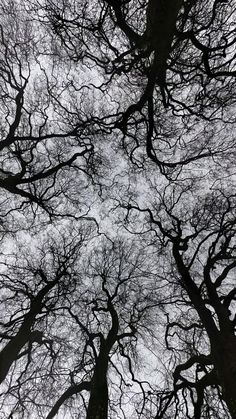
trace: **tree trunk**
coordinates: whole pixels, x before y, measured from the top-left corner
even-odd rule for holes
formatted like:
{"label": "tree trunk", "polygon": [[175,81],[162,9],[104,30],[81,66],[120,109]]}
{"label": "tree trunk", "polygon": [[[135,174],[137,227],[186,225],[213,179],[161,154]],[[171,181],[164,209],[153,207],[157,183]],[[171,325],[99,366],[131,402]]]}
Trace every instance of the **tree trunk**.
{"label": "tree trunk", "polygon": [[219,379],[220,384],[221,382],[222,392],[223,398],[233,419],[236,419],[236,337],[231,335],[230,336],[226,335],[222,339],[220,343],[216,347],[212,348],[212,352],[215,359],[215,365],[218,373]]}
{"label": "tree trunk", "polygon": [[108,394],[107,375],[108,363],[109,359],[107,353],[102,353],[101,350],[99,356],[97,360],[94,374],[91,385],[91,390],[86,419],[107,419],[108,415]]}
{"label": "tree trunk", "polygon": [[31,303],[31,307],[29,311],[25,316],[24,320],[19,329],[17,333],[6,345],[0,352],[0,382],[1,384],[7,375],[9,370],[14,362],[17,358],[21,350],[29,341],[32,334],[31,329],[34,325],[36,317],[41,311],[42,307],[42,302],[44,298],[47,294],[56,284],[60,278],[60,276],[54,280],[48,283],[40,290],[34,299]]}
{"label": "tree trunk", "polygon": [[14,338],[9,342],[7,344],[0,353],[0,383],[2,383],[6,377],[11,366],[16,359],[21,350],[28,341],[31,334],[29,326],[25,328],[21,328],[20,330]]}
{"label": "tree trunk", "polygon": [[161,82],[165,82],[167,65],[167,61],[171,51],[171,47],[176,28],[176,22],[178,14],[182,4],[182,0],[149,0],[147,11],[147,19],[146,30],[144,37],[147,46],[155,51],[155,56],[154,65],[157,79]]}

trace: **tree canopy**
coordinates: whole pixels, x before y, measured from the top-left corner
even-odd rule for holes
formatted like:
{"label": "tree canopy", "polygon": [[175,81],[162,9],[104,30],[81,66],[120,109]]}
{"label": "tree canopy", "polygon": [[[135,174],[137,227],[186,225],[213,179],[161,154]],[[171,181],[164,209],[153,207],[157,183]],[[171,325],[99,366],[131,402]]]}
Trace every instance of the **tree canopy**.
{"label": "tree canopy", "polygon": [[232,0],[22,0],[3,0],[0,6],[0,110],[1,124],[0,153],[0,219],[1,223],[0,286],[0,402],[2,419],[10,418],[153,419],[236,419],[236,293],[235,278],[236,256],[235,147],[235,44],[236,3]]}

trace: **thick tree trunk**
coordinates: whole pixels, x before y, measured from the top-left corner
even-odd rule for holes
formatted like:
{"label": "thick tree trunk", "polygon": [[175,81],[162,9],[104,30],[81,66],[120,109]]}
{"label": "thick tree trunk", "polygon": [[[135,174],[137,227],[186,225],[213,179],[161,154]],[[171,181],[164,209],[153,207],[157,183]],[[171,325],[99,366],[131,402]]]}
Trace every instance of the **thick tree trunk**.
{"label": "thick tree trunk", "polygon": [[29,325],[23,325],[23,327],[21,327],[19,331],[13,339],[9,342],[7,344],[0,353],[0,383],[2,383],[6,377],[9,370],[11,366],[16,359],[21,350],[29,340],[31,333]]}
{"label": "thick tree trunk", "polygon": [[224,390],[223,394],[225,402],[226,403],[232,418],[232,419],[236,419],[236,381],[235,377],[232,377],[232,374],[229,374],[225,373],[224,376],[224,382],[225,380],[224,387],[225,387]]}
{"label": "thick tree trunk", "polygon": [[218,381],[222,389],[222,395],[224,400],[233,419],[236,419],[236,337],[231,322],[222,307],[221,303],[219,304],[218,296],[211,296],[215,304],[220,326],[220,331],[216,326],[210,311],[206,307],[205,303],[198,288],[192,278],[187,267],[185,266],[181,255],[180,255],[178,247],[174,245],[173,248],[173,253],[182,281],[191,301],[197,312],[208,335],[211,345],[211,353],[213,361],[218,377]]}
{"label": "thick tree trunk", "polygon": [[167,65],[167,61],[171,51],[171,47],[176,29],[176,22],[178,14],[182,4],[182,0],[149,0],[147,11],[147,18],[146,31],[144,35],[144,39],[148,47],[151,47],[155,52],[155,56],[154,65],[157,79],[161,82],[165,81]]}
{"label": "thick tree trunk", "polygon": [[108,415],[108,391],[107,378],[108,360],[109,362],[108,354],[101,351],[97,360],[96,366],[94,374],[91,385],[91,390],[86,419],[107,419]]}
{"label": "thick tree trunk", "polygon": [[236,337],[231,335],[230,336],[226,335],[219,344],[212,348],[212,352],[215,359],[215,363],[219,378],[220,383],[222,388],[222,394],[225,402],[233,419],[236,419]]}
{"label": "thick tree trunk", "polygon": [[58,281],[58,277],[55,280],[49,283],[43,288],[39,291],[35,298],[33,302],[31,302],[31,307],[29,311],[25,316],[24,320],[21,325],[18,331],[0,352],[0,382],[1,384],[6,377],[8,372],[12,365],[17,359],[19,355],[22,348],[29,342],[33,335],[31,330],[34,325],[36,317],[41,311],[42,307],[42,302],[44,298],[47,294],[55,285]]}
{"label": "thick tree trunk", "polygon": [[112,321],[112,326],[108,334],[106,339],[102,339],[99,354],[96,359],[96,363],[94,372],[93,377],[91,383],[91,389],[89,402],[87,411],[87,415],[86,419],[108,419],[108,394],[107,375],[109,360],[109,354],[111,349],[117,338],[119,326],[118,315],[109,296],[107,303],[107,305]]}

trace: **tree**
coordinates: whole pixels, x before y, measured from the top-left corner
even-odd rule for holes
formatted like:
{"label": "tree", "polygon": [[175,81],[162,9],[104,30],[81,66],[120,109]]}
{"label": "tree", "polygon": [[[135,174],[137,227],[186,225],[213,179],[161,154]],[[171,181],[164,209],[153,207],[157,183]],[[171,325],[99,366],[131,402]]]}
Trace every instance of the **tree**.
{"label": "tree", "polygon": [[[132,392],[133,388],[138,387],[141,393],[143,408],[145,404],[146,394],[150,388],[148,383],[138,378],[138,370],[134,363],[139,361],[138,351],[139,340],[153,333],[151,318],[154,308],[157,308],[161,301],[161,296],[151,298],[153,276],[149,271],[145,259],[149,254],[141,252],[136,242],[131,243],[119,241],[108,242],[103,239],[85,260],[84,269],[78,289],[71,296],[67,309],[76,332],[75,345],[75,353],[81,353],[79,360],[74,368],[70,373],[71,384],[61,394],[49,413],[46,419],[52,419],[67,399],[84,391],[88,392],[85,404],[86,418],[108,418],[108,408],[115,417],[125,417],[124,399]],[[132,414],[136,417],[139,412],[134,410]],[[78,335],[81,337],[78,345]],[[149,325],[146,323],[149,317]],[[139,415],[143,414],[141,409]]]}
{"label": "tree", "polygon": [[[65,302],[75,286],[75,278],[71,273],[74,263],[80,256],[83,250],[94,235],[92,226],[82,226],[78,228],[74,226],[71,237],[67,238],[68,228],[63,233],[62,226],[59,231],[55,229],[52,237],[53,227],[50,228],[50,236],[42,234],[40,244],[32,237],[23,236],[31,239],[30,243],[33,248],[30,252],[28,245],[22,249],[22,237],[18,242],[14,253],[2,255],[1,270],[1,304],[2,308],[1,323],[1,341],[0,362],[1,368],[0,372],[1,384],[4,380],[5,394],[5,409],[7,409],[9,396],[13,404],[12,413],[19,411],[24,416],[24,403],[29,402],[20,395],[26,385],[26,395],[31,385],[37,378],[38,368],[41,368],[42,376],[46,368],[46,375],[52,369],[57,357],[56,344],[50,336],[50,327],[56,316],[56,312]],[[40,235],[36,238],[40,241]]]}
{"label": "tree", "polygon": [[[72,213],[73,203],[73,197],[80,184],[81,198],[81,213],[86,210],[89,203],[83,200],[84,189],[95,182],[93,178],[98,169],[94,167],[94,145],[88,137],[88,129],[92,135],[92,129],[88,116],[84,115],[83,108],[77,109],[75,104],[67,109],[69,101],[71,80],[73,76],[70,72],[70,68],[62,61],[55,62],[46,47],[46,35],[31,13],[31,20],[27,19],[26,4],[21,5],[16,2],[3,1],[1,7],[0,38],[1,82],[1,142],[0,146],[1,154],[0,186],[3,190],[1,201],[1,211],[4,217],[14,208],[18,209],[22,212],[26,206],[31,206],[34,212],[41,207],[50,217],[54,215],[61,215],[68,210]],[[66,81],[60,76],[60,72],[66,72]],[[95,162],[98,166],[98,155]]]}
{"label": "tree", "polygon": [[[34,342],[43,343],[44,330],[34,330],[38,323],[42,329],[42,324],[48,313],[55,304],[58,299],[65,299],[67,294],[73,286],[73,279],[69,273],[74,260],[79,257],[81,250],[89,240],[92,232],[91,228],[81,226],[80,229],[74,229],[73,234],[77,236],[69,239],[64,238],[62,228],[60,234],[60,245],[56,236],[51,239],[47,236],[41,239],[41,243],[37,244],[31,236],[32,251],[26,246],[22,249],[22,239],[20,239],[15,247],[15,252],[11,254],[2,254],[1,269],[1,288],[3,292],[1,303],[3,307],[1,322],[1,326],[4,331],[1,335],[2,343],[2,348],[0,354],[1,371],[0,376],[1,382],[5,379],[13,363],[24,356],[31,356],[30,351]],[[51,226],[51,234],[53,229]],[[28,346],[27,350],[24,349]]]}
{"label": "tree", "polygon": [[[128,410],[132,408],[134,417],[142,417],[147,395],[151,390],[151,384],[141,378],[138,367],[140,348],[145,347],[145,341],[155,336],[155,323],[152,319],[162,300],[161,285],[155,287],[160,290],[159,294],[152,296],[155,278],[148,268],[146,259],[150,254],[141,250],[136,242],[120,241],[113,242],[103,238],[94,246],[93,242],[96,237],[84,228],[78,231],[80,238],[74,234],[73,239],[60,236],[45,241],[37,250],[37,257],[32,266],[32,255],[17,260],[17,266],[11,266],[9,276],[3,275],[3,280],[7,279],[8,301],[11,300],[11,317],[1,325],[8,332],[1,336],[3,340],[8,338],[15,355],[8,351],[8,359],[11,364],[11,380],[7,380],[4,404],[6,413],[27,416],[29,407],[37,415],[51,419],[64,408],[68,415],[67,405],[71,406],[71,412],[80,412],[82,417],[93,418],[97,415],[102,418],[106,418],[108,414],[108,406],[114,416],[125,417],[124,400],[137,392],[137,400],[130,403]],[[7,350],[7,344],[0,353],[0,360]],[[30,289],[40,289],[36,295]],[[18,306],[25,305],[25,310]],[[73,399],[77,402],[73,407]],[[7,301],[4,297],[2,304]],[[13,269],[14,276],[10,274]]]}
{"label": "tree", "polygon": [[[187,214],[182,206],[181,192],[172,195],[173,188],[168,196],[159,195],[160,201],[153,204],[153,208],[142,208],[137,205],[129,204],[128,212],[136,211],[146,214],[146,222],[150,224],[156,236],[155,240],[159,248],[161,242],[166,248],[166,257],[171,258],[166,275],[172,276],[172,287],[179,287],[179,300],[185,308],[179,315],[179,319],[171,321],[168,314],[168,321],[166,333],[166,340],[167,348],[181,354],[176,356],[175,367],[173,374],[174,380],[173,392],[168,397],[164,408],[164,412],[173,397],[184,400],[187,417],[192,418],[188,405],[192,403],[194,407],[194,418],[201,418],[201,412],[205,411],[206,417],[222,417],[222,412],[218,413],[214,410],[217,398],[226,403],[232,418],[235,418],[235,403],[236,397],[234,393],[235,371],[235,322],[234,309],[236,292],[234,285],[233,275],[236,266],[235,253],[235,195],[227,196],[221,191],[215,191],[215,197],[209,196],[203,199],[198,198],[196,203],[191,206]],[[207,398],[209,388],[218,388],[218,394],[214,393],[214,399],[210,402]],[[170,341],[180,340],[176,350]],[[159,411],[156,418],[166,417]]]}
{"label": "tree", "polygon": [[[51,419],[63,411],[67,415],[91,418],[125,417],[162,419],[235,417],[235,288],[233,282],[235,263],[234,145],[235,103],[235,6],[233,2],[216,0],[102,0],[98,1],[50,0],[19,1],[4,0],[0,6],[1,130],[0,200],[2,260],[0,301],[3,308],[1,323],[0,377],[2,382],[1,404],[4,418],[37,416]],[[34,252],[18,248],[12,253],[13,240],[31,241]],[[155,368],[145,368],[147,354],[152,357]]]}
{"label": "tree", "polygon": [[[101,84],[92,87],[104,93],[108,103],[112,105],[103,109],[97,118],[101,127],[109,126],[112,131],[120,130],[123,136],[122,143],[132,161],[141,166],[140,150],[167,176],[175,178],[184,165],[195,165],[200,159],[204,162],[214,156],[220,159],[225,158],[232,149],[231,137],[222,139],[222,124],[234,123],[234,117],[230,110],[234,102],[234,57],[231,53],[235,42],[230,27],[235,11],[234,5],[229,2],[200,0],[196,1],[140,1],[138,7],[133,1],[103,1],[92,3],[71,1],[55,3],[51,0],[46,2],[45,11],[45,20],[51,24],[70,59],[89,67],[95,67]],[[214,137],[212,133],[212,124],[214,124]],[[198,124],[201,119],[204,124]]]}

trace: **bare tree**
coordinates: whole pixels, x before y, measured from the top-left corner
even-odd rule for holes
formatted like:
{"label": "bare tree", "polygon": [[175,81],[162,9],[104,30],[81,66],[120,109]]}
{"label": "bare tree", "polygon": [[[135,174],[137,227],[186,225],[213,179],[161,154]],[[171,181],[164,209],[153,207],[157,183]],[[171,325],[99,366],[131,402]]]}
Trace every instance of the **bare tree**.
{"label": "bare tree", "polygon": [[55,352],[53,348],[53,341],[48,337],[44,337],[47,332],[47,325],[50,321],[50,316],[56,306],[65,300],[75,287],[75,279],[71,273],[72,266],[75,260],[79,258],[83,248],[92,236],[92,229],[88,226],[74,229],[73,234],[69,239],[64,236],[61,227],[59,237],[45,237],[40,244],[35,243],[31,237],[32,252],[26,247],[20,251],[20,241],[14,253],[2,256],[1,269],[1,303],[2,309],[1,322],[0,379],[2,383],[10,373],[11,378],[7,380],[10,387],[15,385],[17,389],[25,375],[38,348],[44,347],[50,359],[52,355],[51,363],[55,361]]}
{"label": "bare tree", "polygon": [[[20,1],[3,0],[0,9],[0,101],[1,105],[0,178],[1,253],[0,288],[1,319],[0,380],[3,389],[0,398],[4,418],[38,416],[50,419],[62,413],[89,418],[127,417],[164,419],[236,417],[235,395],[235,289],[233,279],[235,267],[235,214],[234,178],[235,142],[233,131],[235,123],[235,5],[233,1],[208,0],[98,0]],[[20,236],[32,242],[33,251],[5,251],[13,246],[12,239]],[[154,382],[145,364],[151,353],[157,363],[152,369],[158,382]],[[121,219],[126,239],[119,242],[122,235],[119,229]],[[36,232],[41,241],[39,247],[32,238]],[[95,234],[88,221],[96,218]],[[88,226],[77,223],[86,217]],[[39,230],[50,227],[45,236]],[[107,234],[99,238],[102,227]]]}
{"label": "bare tree", "polygon": [[[142,400],[140,409],[134,410],[134,406],[130,405],[128,410],[132,409],[134,417],[142,417],[147,395],[151,388],[151,383],[140,378],[137,369],[139,340],[146,339],[154,333],[153,311],[158,308],[162,298],[161,294],[152,297],[154,277],[147,266],[145,259],[149,253],[141,252],[137,244],[119,241],[107,243],[103,240],[85,260],[84,271],[77,289],[70,298],[67,309],[75,336],[80,336],[79,342],[74,341],[77,363],[69,374],[71,383],[61,394],[48,414],[46,419],[52,419],[67,400],[76,395],[80,396],[76,404],[80,405],[79,399],[84,398],[83,417],[90,418],[124,417],[127,413],[124,404],[124,399],[133,391],[140,395]],[[87,396],[82,395],[85,390]]]}
{"label": "bare tree", "polygon": [[[146,219],[157,236],[155,243],[167,247],[162,256],[169,258],[169,275],[173,277],[172,282],[174,287],[179,286],[179,303],[185,308],[180,312],[179,319],[170,315],[166,332],[166,343],[168,349],[176,352],[176,362],[182,358],[182,362],[174,367],[174,390],[166,399],[165,410],[173,397],[178,397],[180,405],[185,404],[185,413],[189,418],[212,417],[222,417],[222,413],[216,413],[214,404],[217,399],[226,403],[232,418],[235,418],[235,403],[236,397],[234,393],[235,371],[235,291],[233,275],[236,267],[235,254],[235,196],[216,191],[214,197],[198,198],[197,203],[190,206],[187,214],[183,206],[183,201],[179,199],[182,193],[173,193],[173,187],[169,196],[159,195],[160,203],[155,203],[153,208],[143,208],[132,203],[128,207],[129,213],[135,210],[146,215]],[[204,400],[209,389],[218,389],[218,393],[214,392],[213,405],[209,404],[209,398]],[[188,407],[189,403],[194,406],[194,415]],[[160,411],[155,418],[166,417]],[[175,341],[179,342],[175,350]],[[177,311],[178,304],[174,307]],[[205,416],[200,415],[204,412]]]}
{"label": "bare tree", "polygon": [[[200,160],[209,160],[214,156],[221,158],[229,155],[233,150],[231,136],[223,139],[222,126],[236,122],[230,110],[234,103],[235,60],[233,52],[235,40],[232,34],[235,6],[228,1],[180,1],[139,1],[137,5],[134,1],[110,1],[90,2],[89,7],[86,1],[55,2],[50,0],[46,2],[44,10],[45,21],[49,23],[58,38],[52,42],[61,42],[69,58],[89,67],[94,66],[101,84],[89,85],[96,91],[100,90],[105,95],[110,106],[103,107],[97,118],[101,127],[108,127],[114,132],[121,131],[121,143],[134,164],[141,166],[140,150],[167,176],[176,178],[183,166],[195,164]],[[216,136],[212,136],[212,123]]]}
{"label": "bare tree", "polygon": [[68,210],[72,212],[74,195],[80,188],[81,198],[81,213],[88,208],[89,202],[84,200],[84,189],[95,183],[94,176],[98,171],[99,152],[97,156],[95,169],[94,148],[91,135],[93,130],[89,120],[89,116],[84,114],[82,102],[79,110],[74,102],[74,106],[70,106],[72,80],[73,76],[69,66],[62,62],[55,62],[46,45],[47,40],[45,32],[36,21],[33,14],[24,10],[26,3],[21,5],[16,2],[4,1],[1,5],[0,36],[0,63],[1,75],[0,79],[1,89],[1,135],[0,150],[1,154],[0,185],[2,189],[1,200],[1,212],[5,217],[13,208],[19,208],[22,213],[25,206],[30,205],[35,212],[39,208],[43,208],[49,216],[64,213]]}

